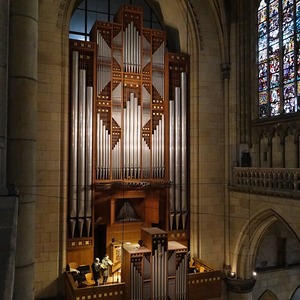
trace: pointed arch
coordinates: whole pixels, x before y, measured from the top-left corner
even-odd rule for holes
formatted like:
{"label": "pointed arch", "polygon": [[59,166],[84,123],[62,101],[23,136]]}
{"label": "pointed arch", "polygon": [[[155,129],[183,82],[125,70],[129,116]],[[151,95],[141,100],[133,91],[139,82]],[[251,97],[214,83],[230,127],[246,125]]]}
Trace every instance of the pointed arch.
{"label": "pointed arch", "polygon": [[255,252],[256,247],[260,239],[268,228],[278,220],[276,213],[272,210],[268,210],[261,213],[246,223],[241,231],[238,239],[236,245],[234,253],[235,253],[233,261],[233,271],[235,271],[238,277],[243,278],[241,279],[251,278],[253,270],[253,256]]}
{"label": "pointed arch", "polygon": [[285,220],[277,214],[274,210],[270,209],[259,213],[251,218],[244,226],[241,232],[237,241],[234,253],[235,253],[232,266],[238,277],[244,279],[251,278],[254,270],[255,260],[257,253],[258,247],[261,240],[265,234],[271,227],[275,222],[280,221],[292,234],[299,242],[299,239],[295,233]]}
{"label": "pointed arch", "polygon": [[298,286],[295,290],[291,298],[291,300],[296,300],[300,298],[300,285],[298,285]]}
{"label": "pointed arch", "polygon": [[270,290],[266,290],[259,298],[258,300],[278,300],[278,299]]}
{"label": "pointed arch", "polygon": [[221,47],[220,47],[222,55],[222,61],[226,63],[230,62],[229,46],[228,25],[226,11],[224,1],[216,0],[211,0],[210,2],[216,21],[217,26],[219,33],[220,39],[220,43]]}

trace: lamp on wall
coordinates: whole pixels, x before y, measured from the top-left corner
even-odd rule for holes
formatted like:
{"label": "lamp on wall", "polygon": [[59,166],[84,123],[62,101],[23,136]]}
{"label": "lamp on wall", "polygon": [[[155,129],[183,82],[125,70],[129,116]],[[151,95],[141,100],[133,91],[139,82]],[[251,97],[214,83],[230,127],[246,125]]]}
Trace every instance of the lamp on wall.
{"label": "lamp on wall", "polygon": [[236,274],[235,272],[231,271],[229,275],[230,278],[235,278]]}

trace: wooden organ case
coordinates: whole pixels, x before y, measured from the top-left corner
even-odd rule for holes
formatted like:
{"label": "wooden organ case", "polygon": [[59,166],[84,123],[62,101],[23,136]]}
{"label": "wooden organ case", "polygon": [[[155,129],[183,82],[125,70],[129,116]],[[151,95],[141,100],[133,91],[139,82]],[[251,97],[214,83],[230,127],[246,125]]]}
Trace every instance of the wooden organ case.
{"label": "wooden organ case", "polygon": [[188,299],[188,285],[187,287],[188,277],[187,272],[188,268],[187,247],[175,241],[168,241],[168,237],[167,232],[155,227],[150,228],[142,228],[141,233],[143,244],[140,248],[133,245],[124,245],[124,265],[122,271],[122,280],[128,288],[127,290],[126,299],[167,299],[171,300],[180,299]]}
{"label": "wooden organ case", "polygon": [[187,55],[167,52],[165,31],[143,28],[143,11],[141,7],[125,5],[120,8],[112,23],[96,21],[91,31],[89,42],[70,40],[70,152],[68,216],[68,233],[67,260],[90,265],[95,255],[95,228],[101,227],[105,237],[104,252],[110,252],[113,239],[124,245],[127,242],[135,243],[141,239],[141,228],[157,227],[167,232],[169,240],[178,241],[187,246],[189,237],[188,202],[188,167],[187,148],[188,74],[189,60]]}

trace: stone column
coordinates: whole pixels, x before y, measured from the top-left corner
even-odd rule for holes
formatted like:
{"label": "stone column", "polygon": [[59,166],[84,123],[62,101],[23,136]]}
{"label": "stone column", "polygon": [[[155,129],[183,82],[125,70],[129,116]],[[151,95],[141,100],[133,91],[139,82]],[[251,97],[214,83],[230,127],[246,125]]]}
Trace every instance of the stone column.
{"label": "stone column", "polygon": [[[226,143],[225,158],[225,182],[230,184],[231,180],[231,173],[232,159],[231,154],[232,154],[231,131],[232,125],[230,121],[231,119],[230,105],[229,96],[229,83],[231,67],[231,64],[229,62],[221,64],[221,69],[223,77],[224,88],[223,88],[225,103],[225,116],[226,120],[225,125],[225,139]],[[224,226],[225,242],[224,240],[225,245],[224,252],[225,250],[224,263],[224,269],[226,273],[230,268],[230,247],[229,243],[230,239],[230,206],[228,186],[225,186],[224,217]]]}
{"label": "stone column", "polygon": [[14,299],[34,299],[34,272],[35,256],[34,252],[35,244],[35,202],[36,170],[35,166],[36,130],[37,74],[37,64],[38,0],[10,0],[9,47],[9,73],[8,79],[9,83],[8,87],[9,95],[8,105],[7,158],[7,184],[16,186],[19,196],[19,210],[17,234],[17,241],[14,290]]}
{"label": "stone column", "polygon": [[8,29],[9,1],[5,0],[0,1],[0,196],[7,195],[6,184],[6,159],[7,137],[7,92],[8,60]]}

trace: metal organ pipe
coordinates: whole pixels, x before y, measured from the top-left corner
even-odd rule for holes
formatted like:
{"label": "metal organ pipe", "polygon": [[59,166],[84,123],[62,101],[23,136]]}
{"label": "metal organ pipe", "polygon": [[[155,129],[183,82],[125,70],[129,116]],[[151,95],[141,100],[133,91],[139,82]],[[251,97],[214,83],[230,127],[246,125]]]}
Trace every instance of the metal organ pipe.
{"label": "metal organ pipe", "polygon": [[179,229],[179,225],[181,213],[181,207],[180,200],[181,196],[180,187],[181,162],[181,141],[180,137],[181,129],[181,125],[180,104],[180,88],[176,87],[175,90],[175,183],[175,206],[176,214],[175,213],[176,220],[176,227],[177,231]]}
{"label": "metal organ pipe", "polygon": [[85,208],[86,224],[87,234],[89,237],[91,222],[92,212],[91,207],[92,209],[92,128],[93,102],[93,87],[87,87],[87,96],[86,103],[87,101],[86,110],[86,159],[85,157],[86,163],[86,168],[85,172],[86,176],[85,183],[86,187],[85,194]]}
{"label": "metal organ pipe", "polygon": [[97,153],[98,161],[97,165],[99,166],[99,175],[97,179],[101,179],[102,177],[102,169],[103,167],[101,166],[102,160],[102,150],[103,152],[102,143],[102,122],[103,122],[100,117],[100,115],[98,112],[97,117],[97,129],[98,133],[97,140]]}
{"label": "metal organ pipe", "polygon": [[[175,170],[174,166],[175,158],[175,130],[174,109],[174,101],[170,101],[169,104],[169,149],[170,147],[169,154],[169,171],[170,181],[174,183],[175,181]],[[174,185],[171,185],[169,191],[169,199],[170,223],[170,227],[171,231],[173,229],[173,225],[175,208],[175,190]]]}
{"label": "metal organ pipe", "polygon": [[163,299],[167,299],[167,269],[166,265],[167,259],[167,251],[166,251],[164,246],[162,246],[161,266],[162,271],[162,275],[161,286],[162,284],[161,291],[161,298]]}
{"label": "metal organ pipe", "polygon": [[133,22],[131,22],[131,44],[130,42],[131,48],[131,72],[136,73],[136,63],[135,65],[136,59],[136,52],[135,54],[136,48],[136,37],[135,32],[136,28],[134,26]]}
{"label": "metal organ pipe", "polygon": [[[156,274],[155,271],[156,273],[155,262],[155,258],[157,250],[156,251],[155,249],[154,254],[152,258],[151,270],[151,274]],[[155,289],[156,277],[154,277],[153,279],[152,277],[151,290],[151,294],[152,298],[155,298]]]}
{"label": "metal organ pipe", "polygon": [[130,95],[130,99],[129,108],[130,106],[129,113],[130,113],[129,116],[130,123],[129,128],[129,145],[128,149],[129,153],[129,162],[130,174],[130,178],[133,178],[133,171],[134,153],[134,148],[135,144],[134,137],[134,115],[134,96],[132,92]]}
{"label": "metal organ pipe", "polygon": [[72,60],[72,65],[73,69],[72,74],[72,124],[71,143],[72,147],[71,146],[70,161],[70,201],[69,205],[70,209],[70,221],[69,225],[70,225],[72,239],[75,233],[76,220],[71,218],[76,218],[77,214],[77,155],[78,147],[77,149],[78,135],[78,77],[79,79],[78,70],[78,63],[79,55],[78,51],[73,51]]}
{"label": "metal organ pipe", "polygon": [[110,144],[110,136],[107,129],[105,125],[103,125],[104,140],[103,143],[104,153],[103,157],[104,163],[103,162],[104,168],[104,178],[102,179],[109,179],[110,162],[109,160],[110,154],[109,156]]}
{"label": "metal organ pipe", "polygon": [[156,159],[155,164],[155,178],[159,178],[159,172],[158,174],[159,166],[159,127],[160,129],[159,123],[156,127],[155,142],[155,149],[154,149],[156,153],[155,155]]}
{"label": "metal organ pipe", "polygon": [[181,131],[181,201],[182,221],[183,229],[185,229],[186,223],[186,219],[188,210],[187,203],[187,125],[186,127],[187,119],[187,103],[186,80],[186,73],[182,72],[181,75]]}
{"label": "metal organ pipe", "polygon": [[162,139],[161,146],[161,178],[164,178],[165,174],[165,163],[164,159],[165,147],[164,149],[165,141],[165,127],[164,114],[162,117],[162,121],[161,138]]}
{"label": "metal organ pipe", "polygon": [[105,126],[105,179],[110,179],[110,135],[108,129],[107,130]]}
{"label": "metal organ pipe", "polygon": [[140,159],[141,151],[141,126],[142,128],[141,119],[141,106],[138,105],[137,117],[138,121],[140,124],[141,125],[137,126],[137,149],[136,153],[137,153],[136,157],[137,159],[136,163],[137,167],[137,178],[141,178],[141,171],[140,173],[141,165],[141,157]]}
{"label": "metal organ pipe", "polygon": [[130,22],[124,32],[124,46],[123,50],[124,68],[125,72],[138,73],[142,72],[141,71],[141,38],[133,22]]}
{"label": "metal organ pipe", "polygon": [[135,276],[134,271],[134,266],[132,260],[130,263],[130,273],[131,281],[130,279],[131,285],[130,284],[131,294],[131,299],[135,299],[135,289],[136,291],[135,285],[134,274]]}
{"label": "metal organ pipe", "polygon": [[99,95],[111,80],[111,70],[109,64],[107,64],[111,62],[111,49],[103,37],[100,31],[98,31],[97,36],[98,51],[97,55],[98,61],[100,64],[97,65],[97,95]]}
{"label": "metal organ pipe", "polygon": [[186,227],[186,220],[188,212],[187,187],[187,128],[186,124],[187,120],[187,108],[186,73],[182,72],[181,75],[181,87],[175,87],[175,102],[170,101],[169,105],[170,121],[169,128],[170,126],[170,138],[169,142],[170,144],[169,163],[170,167],[169,172],[171,182],[174,182],[174,188],[172,185],[169,191],[170,201],[170,228],[173,229],[173,220],[175,216],[176,229],[178,230],[181,223],[184,230]]}
{"label": "metal organ pipe", "polygon": [[162,146],[164,143],[164,115],[162,115],[162,118],[156,126],[154,131],[152,135],[152,174],[153,178],[163,178],[164,172],[164,158],[163,160],[164,154],[164,147]]}
{"label": "metal organ pipe", "polygon": [[102,144],[101,146],[102,139],[102,120],[100,119],[100,115],[101,114],[97,113],[97,168],[98,170],[97,175],[97,179],[101,179],[102,177],[102,169],[101,165],[102,157]]}
{"label": "metal organ pipe", "polygon": [[160,299],[161,297],[161,288],[162,276],[161,261],[162,253],[161,244],[158,244],[157,262],[156,270],[157,272],[157,283],[156,287],[157,293],[157,298]]}
{"label": "metal organ pipe", "polygon": [[143,137],[142,144],[142,154],[143,152],[142,160],[143,174],[143,178],[149,178],[150,174],[150,150],[146,142]]}
{"label": "metal organ pipe", "polygon": [[152,141],[151,139],[152,145],[151,147],[152,151],[152,177],[155,178],[156,172],[155,174],[156,168],[156,153],[155,149],[156,143],[155,144],[156,136],[156,131],[154,131],[154,133],[152,135]]}
{"label": "metal organ pipe", "polygon": [[124,109],[126,124],[124,127],[125,133],[125,146],[124,150],[123,150],[126,156],[125,159],[125,163],[126,173],[125,178],[129,177],[130,175],[129,169],[130,167],[130,154],[129,150],[130,146],[130,108],[129,101],[127,101],[127,107],[125,111]]}
{"label": "metal organ pipe", "polygon": [[85,144],[85,137],[86,137],[85,133],[86,127],[85,129],[86,121],[85,123],[86,115],[85,117],[86,103],[86,71],[80,68],[79,73],[79,107],[78,111],[79,115],[78,114],[79,119],[78,142],[78,146],[79,144],[78,151],[78,217],[83,219],[84,215],[84,210],[85,188],[85,149],[86,151]]}
{"label": "metal organ pipe", "polygon": [[75,234],[75,229],[77,225],[79,237],[83,237],[83,230],[85,225],[85,232],[88,237],[90,234],[92,210],[91,212],[92,195],[91,189],[92,181],[92,115],[93,93],[93,87],[86,87],[86,70],[82,69],[79,69],[79,55],[78,51],[74,51],[72,64],[73,68],[72,79],[72,106],[71,110],[72,114],[72,123],[71,146],[72,144],[70,163],[70,193],[71,197],[70,202],[70,220],[71,237],[73,238]]}
{"label": "metal organ pipe", "polygon": [[99,113],[97,115],[97,165],[99,166],[99,170],[97,179],[102,180],[110,179],[110,164],[111,156],[110,151],[111,139],[111,135],[110,135],[108,130],[103,122]]}
{"label": "metal organ pipe", "polygon": [[119,169],[120,167],[119,163],[120,157],[120,145],[119,140],[115,145],[112,151],[112,161],[113,175],[113,179],[120,179]]}
{"label": "metal organ pipe", "polygon": [[130,99],[126,103],[126,107],[123,111],[123,130],[122,135],[123,139],[123,173],[125,178],[140,178],[140,175],[138,171],[140,165],[141,133],[141,108],[138,104],[138,100],[131,92]]}
{"label": "metal organ pipe", "polygon": [[187,299],[187,280],[188,282],[187,274],[188,266],[187,255],[185,255],[184,258],[183,276],[183,293],[184,299]]}

